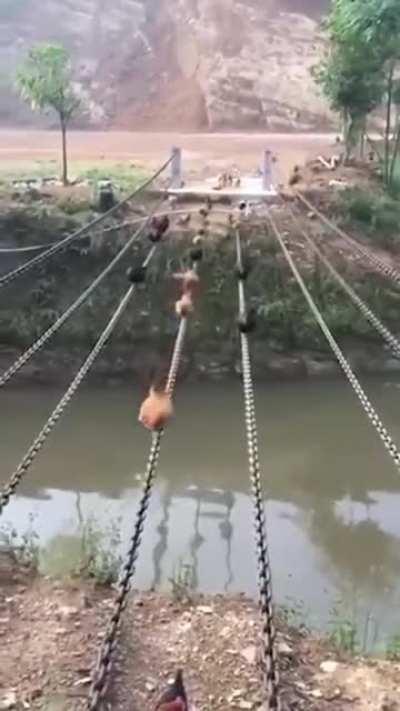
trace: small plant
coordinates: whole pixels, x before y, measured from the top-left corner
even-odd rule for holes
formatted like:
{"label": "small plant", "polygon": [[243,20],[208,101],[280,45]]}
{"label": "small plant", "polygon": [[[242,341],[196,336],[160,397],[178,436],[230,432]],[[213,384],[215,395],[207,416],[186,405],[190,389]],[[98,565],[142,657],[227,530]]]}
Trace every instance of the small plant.
{"label": "small plant", "polygon": [[[86,522],[83,527],[82,540],[82,560],[76,573],[92,579],[101,585],[111,585],[117,581],[123,561],[121,556],[117,551],[121,543],[119,520],[110,524],[108,531],[100,531],[93,521]],[[103,539],[107,537],[107,547],[103,543]]]}
{"label": "small plant", "polygon": [[400,633],[396,633],[390,640],[387,647],[386,652],[386,658],[389,660],[398,662],[400,659]]}
{"label": "small plant", "polygon": [[0,529],[0,550],[2,550],[17,564],[34,570],[38,570],[39,560],[39,536],[33,527],[34,517],[31,513],[29,517],[29,525],[26,531],[20,536],[15,528],[10,524],[4,524]]}
{"label": "small plant", "polygon": [[181,603],[190,603],[193,601],[194,583],[194,570],[192,565],[185,563],[180,560],[177,568],[174,569],[172,578],[168,579],[172,587],[172,595],[175,601]]}
{"label": "small plant", "polygon": [[337,649],[355,655],[359,648],[359,644],[357,628],[355,621],[351,619],[343,608],[343,604],[340,600],[331,610],[330,615],[329,627],[331,628],[330,639]]}

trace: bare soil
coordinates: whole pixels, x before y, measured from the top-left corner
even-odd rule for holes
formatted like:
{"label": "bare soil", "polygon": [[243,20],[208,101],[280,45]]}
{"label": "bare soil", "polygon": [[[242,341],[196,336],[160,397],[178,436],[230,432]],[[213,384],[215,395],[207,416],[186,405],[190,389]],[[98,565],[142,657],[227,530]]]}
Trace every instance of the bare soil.
{"label": "bare soil", "polygon": [[[159,694],[179,666],[184,669],[185,681],[192,708],[205,711],[236,709],[266,709],[262,695],[259,644],[260,621],[256,605],[244,597],[197,597],[183,603],[166,594],[134,592],[125,611],[109,696],[110,708],[133,711],[154,708]],[[4,565],[0,572],[0,709],[83,710],[90,682],[90,674],[105,627],[112,610],[113,591],[82,582],[62,583],[23,574],[16,568],[5,573]],[[384,661],[341,658],[327,643],[310,635],[304,630],[294,630],[280,619],[277,646],[280,661],[283,710],[307,709],[313,711],[398,711],[400,694],[400,664]]]}
{"label": "bare soil", "polygon": [[[270,149],[278,156],[280,170],[286,179],[295,164],[302,164],[312,157],[321,153],[328,156],[337,151],[333,136],[326,134],[295,134],[207,133],[183,134],[178,132],[152,133],[141,133],[114,131],[110,132],[97,132],[71,131],[68,139],[70,159],[74,161],[96,161],[104,159],[115,161],[132,161],[137,164],[152,168],[159,166],[169,155],[173,144],[183,148],[184,171],[186,175],[208,176],[235,165],[242,171],[252,171],[260,166],[264,149]],[[0,166],[3,171],[7,166],[15,168],[15,161],[29,161],[58,160],[60,151],[60,138],[58,132],[53,131],[15,130],[0,130]]]}

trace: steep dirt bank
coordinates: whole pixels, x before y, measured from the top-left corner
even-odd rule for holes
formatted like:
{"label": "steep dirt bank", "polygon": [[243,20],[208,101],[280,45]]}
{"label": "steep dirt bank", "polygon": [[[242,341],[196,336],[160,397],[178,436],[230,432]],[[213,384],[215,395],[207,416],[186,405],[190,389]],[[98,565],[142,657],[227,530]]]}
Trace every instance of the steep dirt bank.
{"label": "steep dirt bank", "polygon": [[[245,709],[260,711],[265,708],[262,695],[259,640],[260,620],[255,604],[244,597],[193,597],[185,603],[165,594],[136,592],[132,594],[123,618],[122,633],[118,642],[113,681],[109,694],[111,703],[123,711],[154,707],[156,699],[178,667],[183,668],[189,697],[194,709],[206,711]],[[90,674],[107,621],[111,615],[114,592],[78,581],[65,583],[39,578],[28,578],[16,569],[11,574],[8,566],[6,578],[2,573],[0,592],[0,707],[4,709],[45,709],[59,711],[83,709],[90,681]],[[399,663],[345,658],[325,642],[302,630],[292,629],[281,616],[278,622],[277,647],[281,672],[281,691],[284,710],[305,709],[312,711],[398,711],[398,691],[400,683],[400,667]]]}
{"label": "steep dirt bank", "polygon": [[319,22],[328,5],[326,0],[247,0],[233,3],[229,0],[121,0],[110,6],[102,0],[70,0],[66,3],[50,0],[43,1],[38,15],[35,0],[2,0],[0,7],[0,93],[0,122],[7,125],[55,125],[54,117],[35,118],[30,111],[17,97],[13,88],[16,67],[32,45],[39,42],[62,42],[72,54],[77,90],[82,98],[83,112],[77,125],[137,129],[175,129],[177,125],[188,130],[214,130],[225,127],[255,129],[309,129],[329,125],[332,120],[309,71],[317,60],[321,44]]}

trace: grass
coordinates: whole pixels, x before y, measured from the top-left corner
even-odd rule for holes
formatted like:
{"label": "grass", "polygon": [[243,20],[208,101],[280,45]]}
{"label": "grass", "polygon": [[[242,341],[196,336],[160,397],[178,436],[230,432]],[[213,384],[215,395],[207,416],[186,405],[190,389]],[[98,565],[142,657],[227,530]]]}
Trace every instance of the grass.
{"label": "grass", "polygon": [[187,604],[193,602],[194,586],[194,570],[192,565],[185,563],[180,559],[178,566],[174,570],[172,576],[169,580],[171,587],[172,596],[176,602]]}
{"label": "grass", "polygon": [[[143,170],[127,162],[122,163],[106,160],[99,160],[95,161],[70,161],[69,170],[70,181],[81,180],[88,181],[94,189],[100,180],[110,180],[121,195],[131,192],[145,180],[148,174]],[[31,161],[21,160],[19,161],[4,161],[0,167],[0,188],[5,194],[12,186],[13,181],[32,179],[54,178],[58,180],[60,173],[60,168],[58,160],[42,161]],[[68,200],[68,192],[73,189],[68,187],[63,189],[66,203]]]}
{"label": "grass", "polygon": [[395,246],[399,238],[400,216],[400,202],[392,196],[376,191],[353,188],[342,192],[338,197],[337,207],[344,219],[345,224],[357,223],[374,243],[389,249]]}

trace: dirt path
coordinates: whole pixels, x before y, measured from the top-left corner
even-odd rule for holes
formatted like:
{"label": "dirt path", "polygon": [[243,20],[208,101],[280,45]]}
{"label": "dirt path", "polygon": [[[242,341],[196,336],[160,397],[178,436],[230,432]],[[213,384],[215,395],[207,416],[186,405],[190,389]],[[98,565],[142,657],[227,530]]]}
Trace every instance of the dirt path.
{"label": "dirt path", "polygon": [[[237,709],[264,711],[258,642],[259,620],[256,605],[242,596],[198,598],[184,604],[171,597],[154,593],[134,593],[125,612],[110,694],[112,707],[124,711],[139,711],[154,709],[156,699],[178,667],[182,667],[193,711],[225,711]],[[83,711],[90,682],[90,672],[112,609],[112,592],[82,582],[63,584],[40,578],[28,579],[18,573],[11,575],[1,578],[0,597],[0,709],[42,709],[48,711]],[[400,664],[358,660],[337,661],[336,654],[324,643],[303,632],[296,631],[280,622],[277,645],[280,661],[283,711],[399,711]]]}
{"label": "dirt path", "polygon": [[[203,174],[220,171],[223,167],[235,164],[242,170],[255,170],[260,164],[263,150],[269,148],[278,156],[281,169],[286,176],[295,163],[301,163],[317,153],[322,152],[327,155],[334,150],[334,136],[321,134],[190,134],[168,133],[94,132],[71,131],[69,137],[69,151],[72,160],[94,160],[132,161],[155,168],[170,152],[171,146],[178,145],[184,149],[184,166],[187,171]],[[52,160],[59,158],[59,133],[52,131],[26,131],[0,130],[0,167],[23,160]]]}

